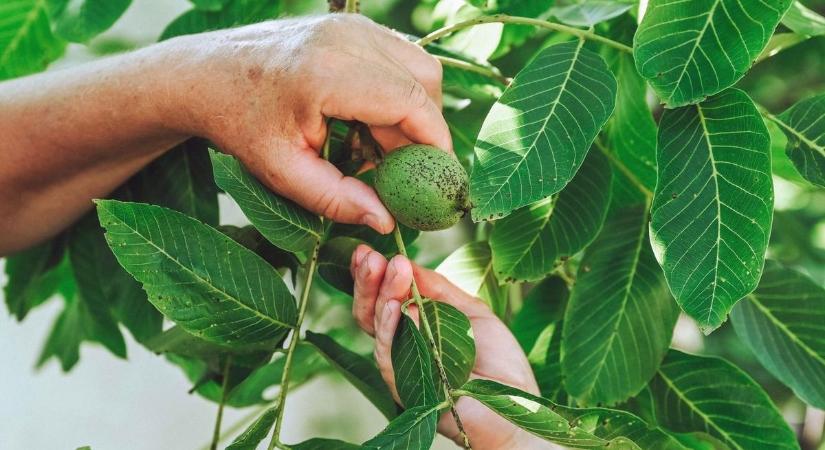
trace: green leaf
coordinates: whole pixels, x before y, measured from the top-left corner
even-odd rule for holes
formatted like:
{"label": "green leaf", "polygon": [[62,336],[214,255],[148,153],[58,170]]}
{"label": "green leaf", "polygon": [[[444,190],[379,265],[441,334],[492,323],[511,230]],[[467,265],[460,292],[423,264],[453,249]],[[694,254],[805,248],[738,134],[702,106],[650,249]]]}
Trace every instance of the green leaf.
{"label": "green leaf", "polygon": [[635,38],[633,47],[637,69],[668,107],[677,107],[700,102],[707,97],[720,92],[736,83],[750,68],[767,44],[780,20],[791,4],[792,0],[758,1],[730,0],[699,0],[686,2],[679,0],[651,0]]}
{"label": "green leaf", "polygon": [[825,123],[821,119],[825,113],[825,93],[801,101],[791,107],[780,115],[773,118],[788,138],[786,153],[803,177],[812,183],[820,187],[825,187]]}
{"label": "green leaf", "polygon": [[281,269],[287,269],[291,270],[294,276],[299,268],[300,262],[295,255],[279,248],[270,243],[254,226],[250,225],[242,227],[237,227],[230,225],[223,225],[218,227],[219,231],[225,234],[240,244],[256,253],[266,261],[273,267]]}
{"label": "green leaf", "polygon": [[194,5],[196,9],[207,11],[220,11],[229,0],[189,0]]}
{"label": "green leaf", "polygon": [[358,239],[343,236],[333,238],[324,243],[319,252],[318,265],[318,274],[329,284],[339,290],[353,296],[354,281],[350,269],[350,265],[353,253],[358,246],[365,243]]}
{"label": "green leaf", "polygon": [[334,439],[317,438],[313,438],[298,444],[293,444],[289,446],[290,449],[295,450],[357,450],[361,449],[361,446]]}
{"label": "green leaf", "polygon": [[573,177],[582,163],[594,139],[613,111],[616,92],[616,81],[601,57],[584,47],[584,41],[559,44],[545,48],[518,75],[489,113],[483,125],[476,144],[476,160],[471,177],[472,218],[476,221],[506,216],[519,207],[526,206],[560,191]]}
{"label": "green leaf", "polygon": [[0,7],[0,17],[4,18],[0,24],[0,80],[18,77],[42,71],[53,61],[63,55],[66,44],[52,33],[48,15],[48,0],[5,0]]}
{"label": "green leaf", "polygon": [[586,431],[578,426],[571,426],[567,419],[554,412],[555,405],[541,398],[519,390],[488,380],[476,379],[468,382],[457,391],[456,395],[466,396],[477,400],[501,416],[522,429],[549,441],[562,445],[580,447],[601,447],[607,445],[608,441],[599,438]]}
{"label": "green leaf", "polygon": [[410,408],[390,422],[388,426],[377,435],[363,444],[360,449],[367,450],[426,450],[430,448],[435,437],[439,408],[429,405],[422,405]]}
{"label": "green leaf", "polygon": [[89,212],[69,231],[69,253],[78,293],[93,314],[100,320],[100,325],[110,329],[112,335],[120,335],[115,319],[123,323],[129,330],[138,342],[144,343],[162,331],[162,316],[148,300],[146,294],[136,280],[119,265],[104,237],[104,233],[94,212]]}
{"label": "green leaf", "polygon": [[521,308],[511,321],[510,328],[525,353],[529,353],[547,327],[552,324],[562,320],[569,296],[569,290],[563,279],[557,276],[553,276],[543,280],[531,289],[525,299]]}
{"label": "green leaf", "polygon": [[[398,250],[392,233],[384,235],[378,233],[371,228],[363,225],[358,225],[337,223],[333,223],[330,229],[328,238],[342,237],[346,237],[358,239],[364,242],[376,251],[385,255],[396,254]],[[402,236],[406,245],[409,246],[420,236],[421,232],[417,230],[399,224]]]}
{"label": "green leaf", "polygon": [[483,241],[467,243],[457,249],[438,265],[436,271],[441,274],[470,295],[477,296],[486,302],[498,317],[504,317],[507,313],[507,292],[508,286],[500,286],[498,281],[492,269],[491,251],[488,243]]}
{"label": "green leaf", "polygon": [[219,371],[223,364],[224,358],[229,355],[233,356],[232,365],[255,368],[267,362],[271,356],[275,346],[268,344],[257,344],[240,347],[232,347],[204,340],[193,335],[178,326],[174,326],[169,329],[155,336],[144,344],[152,351],[159,354],[165,354],[169,353],[185,357],[197,359],[206,362],[209,367]]}
{"label": "green leaf", "polygon": [[822,338],[825,333],[825,290],[806,276],[794,270],[789,269],[774,261],[768,261],[760,283],[756,290],[736,305],[731,315],[733,325],[742,342],[750,348],[756,357],[769,372],[791,388],[803,401],[817,408],[825,408],[825,342]]}
{"label": "green leaf", "polygon": [[703,331],[709,333],[722,324],[733,305],[756,287],[761,274],[772,222],[773,188],[771,176],[769,138],[764,122],[748,96],[742,91],[730,89],[698,105],[666,111],[660,121],[657,155],[659,175],[653,202],[650,229],[651,241],[656,257],[663,269],[669,286],[681,308],[696,320]]}
{"label": "green leaf", "polygon": [[433,374],[431,355],[426,342],[413,321],[409,316],[403,313],[392,342],[391,357],[396,383],[396,390],[403,405],[406,409],[434,404],[438,401]]}
{"label": "green leaf", "polygon": [[577,253],[593,241],[604,223],[610,199],[611,169],[607,160],[600,152],[594,151],[589,154],[578,173],[562,192],[516,211],[509,216],[496,222],[490,238],[490,244],[493,254],[493,266],[499,278],[509,281],[533,281],[541,279],[550,272],[562,261]]}
{"label": "green leaf", "polygon": [[11,315],[19,321],[23,320],[31,309],[43,303],[50,298],[57,292],[62,278],[71,277],[71,271],[68,264],[60,264],[64,259],[65,239],[60,236],[10,256],[6,259],[5,270],[8,281],[4,287],[4,293],[6,304]]}
{"label": "green leaf", "polygon": [[[475,364],[476,351],[472,328],[469,319],[460,311],[451,305],[433,300],[424,302],[424,311],[430,321],[437,350],[443,363],[448,382],[450,387],[457,387],[466,382]],[[432,364],[433,370],[433,379],[439,379],[435,364]]]}
{"label": "green leaf", "polygon": [[84,43],[111,27],[123,14],[130,5],[133,0],[48,0],[50,10],[56,33],[61,37],[71,42]]}
{"label": "green leaf", "polygon": [[257,255],[214,229],[175,211],[151,205],[103,200],[97,202],[100,221],[107,232],[106,237],[120,264],[140,282],[149,295],[149,299],[163,314],[194,335],[214,342],[226,344],[245,344],[277,340],[293,327],[297,316],[295,301],[277,272]]}
{"label": "green leaf", "polygon": [[552,442],[572,447],[579,448],[682,450],[686,450],[677,441],[660,430],[650,426],[634,415],[623,411],[600,408],[571,408],[556,404],[546,399],[488,380],[479,379],[468,382],[456,394],[474,397],[506,419],[525,430]]}
{"label": "green leaf", "polygon": [[806,7],[800,1],[794,0],[790,8],[782,19],[782,24],[798,34],[809,36],[816,36],[825,35],[825,18],[814,11]]}
{"label": "green leaf", "polygon": [[36,365],[39,369],[52,357],[56,357],[60,362],[64,372],[71,370],[78,361],[80,345],[85,341],[101,343],[115,355],[122,358],[126,358],[126,349],[124,340],[116,324],[108,317],[104,316],[100,310],[93,309],[80,295],[65,296],[65,306],[63,310],[58,316],[47,338]]}
{"label": "green leaf", "polygon": [[590,27],[600,23],[622,15],[635,5],[633,2],[629,2],[613,0],[589,0],[585,3],[574,4],[562,6],[551,7],[550,14],[560,22],[568,25],[580,27]]}
{"label": "green leaf", "polygon": [[212,226],[217,226],[219,222],[219,211],[216,186],[211,176],[212,166],[205,141],[198,139],[189,139],[151,163],[134,177],[128,184],[132,197],[127,199],[140,201],[166,207],[198,219]]}
{"label": "green leaf", "polygon": [[228,450],[255,450],[261,442],[265,439],[276,420],[278,415],[278,406],[267,409],[240,435],[225,449]]}
{"label": "green leaf", "polygon": [[647,207],[643,205],[616,210],[597,239],[587,250],[580,264],[576,284],[572,292],[565,316],[561,348],[563,369],[566,391],[583,404],[616,404],[638,393],[654,375],[669,346],[679,311],[669,294],[664,278],[655,260],[647,238]]}
{"label": "green leaf", "polygon": [[369,399],[387,419],[391,420],[397,415],[398,409],[392,396],[387,388],[379,371],[374,362],[342,346],[326,335],[307,331],[305,339],[317,348],[321,355],[335,368],[357,389]]}
{"label": "green leaf", "polygon": [[781,127],[774,121],[768,120],[765,123],[769,132],[771,143],[771,162],[773,175],[778,176],[799,185],[808,187],[811,186],[809,182],[803,178],[785,151],[787,147],[788,140]]}
{"label": "green leaf", "polygon": [[165,40],[177,36],[192,34],[250,24],[276,18],[281,10],[281,0],[226,0],[223,8],[217,11],[211,11],[196,9],[189,10],[171,22],[162,33],[160,40]]}
{"label": "green leaf", "polygon": [[322,230],[320,219],[315,215],[295,204],[271,192],[252,176],[234,157],[212,151],[211,153],[216,183],[235,200],[252,223],[268,240],[278,247],[293,252],[311,251],[315,243],[320,237]]}
{"label": "green leaf", "polygon": [[[498,79],[482,74],[445,64],[443,66],[442,87],[444,91],[462,98],[468,98],[481,100],[494,99],[499,97],[505,88],[504,84]],[[479,62],[468,56],[456,51],[450,50],[440,45],[434,43],[427,46],[427,51],[434,55],[444,56],[462,61],[483,69],[498,71],[495,67],[487,63]]]}
{"label": "green leaf", "polygon": [[[657,177],[656,162],[656,143],[657,127],[646,99],[647,86],[636,70],[633,56],[610,48],[605,50],[608,55],[607,61],[617,77],[618,87],[616,109],[606,129],[609,147],[615,153],[615,157],[628,169],[645,188],[652,192],[655,187]],[[630,41],[636,26],[631,17],[617,22],[617,38],[622,41]]]}
{"label": "green leaf", "polygon": [[671,350],[649,387],[653,396],[655,417],[660,425],[676,432],[702,431],[714,436],[733,449],[739,450],[782,449],[800,449],[795,436],[768,396],[756,382],[738,368],[721,359],[691,355]]}
{"label": "green leaf", "polygon": [[[282,376],[286,357],[282,356],[269,363],[254,370],[250,375],[231,390],[227,405],[235,407],[244,407],[269,402],[273,400],[264,398],[263,394],[269,388],[280,383]],[[293,355],[292,368],[290,375],[290,387],[294,388],[323,373],[329,368],[325,358],[321,356],[314,346],[300,342]],[[220,385],[215,385],[212,398],[216,401],[220,399]]]}
{"label": "green leaf", "polygon": [[562,320],[569,296],[568,287],[560,277],[549,277],[532,288],[524,300],[523,305],[510,324],[510,328],[525,353],[532,368],[542,395],[552,400],[560,396],[562,385],[562,374],[560,356]]}

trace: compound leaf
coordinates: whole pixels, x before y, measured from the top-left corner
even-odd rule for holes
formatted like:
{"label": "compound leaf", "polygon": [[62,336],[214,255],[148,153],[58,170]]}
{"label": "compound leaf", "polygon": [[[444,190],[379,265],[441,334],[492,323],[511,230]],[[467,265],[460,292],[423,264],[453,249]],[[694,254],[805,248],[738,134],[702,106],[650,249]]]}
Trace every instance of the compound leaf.
{"label": "compound leaf", "polygon": [[742,342],[750,348],[756,357],[769,372],[791,388],[805,402],[817,408],[825,408],[825,342],[822,338],[825,333],[825,290],[803,274],[785,267],[774,261],[768,261],[760,283],[756,290],[738,303],[731,314],[732,323]]}
{"label": "compound leaf", "polygon": [[742,78],[766,46],[780,20],[791,4],[792,0],[757,1],[741,0],[651,0],[634,40],[634,55],[637,69],[668,107],[677,107],[699,102],[726,89]]}
{"label": "compound leaf", "polygon": [[679,311],[669,294],[664,278],[655,260],[647,238],[647,221],[646,204],[614,211],[597,239],[587,250],[580,264],[576,285],[572,291],[565,315],[561,348],[565,390],[583,404],[614,404],[625,400],[642,390],[655,373],[668,348]]}
{"label": "compound leaf", "polygon": [[653,202],[650,229],[651,241],[657,259],[662,266],[669,286],[681,308],[696,320],[703,331],[709,333],[725,321],[730,310],[737,301],[755,289],[761,274],[772,222],[773,194],[770,155],[770,139],[762,118],[745,92],[730,89],[698,105],[665,111],[660,122],[657,155],[659,175]]}
{"label": "compound leaf", "polygon": [[583,41],[558,44],[543,49],[515,78],[503,95],[494,105],[484,122],[475,147],[476,159],[471,178],[472,218],[476,221],[503,217],[516,209],[533,203],[558,192],[568,184],[580,167],[594,139],[613,111],[616,93],[616,80],[600,56],[585,48]]}
{"label": "compound leaf", "polygon": [[280,339],[294,325],[297,315],[295,301],[277,272],[257,255],[216,230],[180,213],[158,206],[101,199],[98,203],[98,213],[101,223],[106,230],[106,238],[120,264],[141,283],[149,295],[149,299],[161,312],[193,335],[221,344],[246,344]]}

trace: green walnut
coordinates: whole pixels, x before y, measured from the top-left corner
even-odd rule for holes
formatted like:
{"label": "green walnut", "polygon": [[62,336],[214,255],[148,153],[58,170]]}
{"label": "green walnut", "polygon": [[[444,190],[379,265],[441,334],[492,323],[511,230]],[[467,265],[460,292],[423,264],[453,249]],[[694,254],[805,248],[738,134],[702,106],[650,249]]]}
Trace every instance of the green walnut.
{"label": "green walnut", "polygon": [[453,226],[470,209],[468,203],[468,176],[459,162],[451,155],[433,146],[413,144],[391,151],[377,167],[374,186],[383,203],[399,222],[412,228],[424,231],[442,230]]}

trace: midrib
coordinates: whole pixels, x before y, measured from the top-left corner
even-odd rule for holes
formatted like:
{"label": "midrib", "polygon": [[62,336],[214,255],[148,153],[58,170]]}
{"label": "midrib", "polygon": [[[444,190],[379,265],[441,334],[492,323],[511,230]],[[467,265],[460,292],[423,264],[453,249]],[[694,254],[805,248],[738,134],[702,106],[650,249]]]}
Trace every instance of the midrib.
{"label": "midrib", "polygon": [[46,8],[46,0],[36,0],[31,10],[27,15],[20,28],[0,55],[0,66],[7,64],[11,55],[16,51],[21,41],[28,33],[31,27],[37,20],[39,13]]}

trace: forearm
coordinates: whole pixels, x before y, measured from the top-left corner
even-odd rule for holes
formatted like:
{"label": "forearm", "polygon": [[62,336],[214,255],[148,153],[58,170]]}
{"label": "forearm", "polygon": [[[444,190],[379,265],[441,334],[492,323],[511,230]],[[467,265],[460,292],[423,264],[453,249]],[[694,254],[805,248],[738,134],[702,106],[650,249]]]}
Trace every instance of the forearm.
{"label": "forearm", "polygon": [[23,249],[55,234],[70,224],[92,206],[91,199],[106,195],[146,164],[187,137],[182,131],[172,109],[177,92],[173,92],[172,71],[164,72],[158,68],[172,67],[174,50],[162,45],[66,70],[52,72],[0,83],[0,176],[0,255]]}

